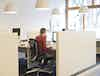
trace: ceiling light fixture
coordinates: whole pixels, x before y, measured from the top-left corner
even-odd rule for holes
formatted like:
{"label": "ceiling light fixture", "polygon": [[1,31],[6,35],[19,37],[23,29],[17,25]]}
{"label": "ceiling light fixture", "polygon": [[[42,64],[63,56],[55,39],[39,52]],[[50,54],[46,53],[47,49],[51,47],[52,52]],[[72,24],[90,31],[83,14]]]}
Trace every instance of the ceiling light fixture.
{"label": "ceiling light fixture", "polygon": [[5,4],[3,6],[1,13],[4,14],[16,14],[16,10],[12,2],[10,1],[9,1],[5,2]]}
{"label": "ceiling light fixture", "polygon": [[40,9],[48,9],[48,4],[47,0],[37,0],[35,7],[35,8]]}

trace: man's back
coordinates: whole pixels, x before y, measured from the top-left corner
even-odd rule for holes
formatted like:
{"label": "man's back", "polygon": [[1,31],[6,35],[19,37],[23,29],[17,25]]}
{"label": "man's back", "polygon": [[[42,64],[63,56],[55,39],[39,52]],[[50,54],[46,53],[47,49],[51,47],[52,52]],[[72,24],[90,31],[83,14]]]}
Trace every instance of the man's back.
{"label": "man's back", "polygon": [[39,34],[36,38],[38,45],[40,51],[46,51],[46,36],[40,35]]}

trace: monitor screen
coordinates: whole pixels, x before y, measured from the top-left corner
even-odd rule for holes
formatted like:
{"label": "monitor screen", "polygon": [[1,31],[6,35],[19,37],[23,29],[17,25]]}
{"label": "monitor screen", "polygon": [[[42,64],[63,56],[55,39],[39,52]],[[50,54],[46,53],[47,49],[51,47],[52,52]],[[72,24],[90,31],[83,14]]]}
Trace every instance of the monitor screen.
{"label": "monitor screen", "polygon": [[56,42],[56,32],[47,32],[47,41],[54,42]]}
{"label": "monitor screen", "polygon": [[12,31],[14,33],[18,33],[18,36],[20,36],[20,28],[13,28]]}
{"label": "monitor screen", "polygon": [[52,42],[52,33],[51,32],[47,32],[46,34],[47,36],[47,40],[45,41],[49,41]]}
{"label": "monitor screen", "polygon": [[53,32],[52,35],[53,42],[56,42],[56,32]]}

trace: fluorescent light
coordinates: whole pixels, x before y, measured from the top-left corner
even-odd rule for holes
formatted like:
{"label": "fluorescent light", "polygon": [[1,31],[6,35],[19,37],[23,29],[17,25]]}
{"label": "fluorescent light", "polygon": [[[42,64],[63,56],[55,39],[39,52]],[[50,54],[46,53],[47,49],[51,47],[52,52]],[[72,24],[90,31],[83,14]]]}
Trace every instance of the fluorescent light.
{"label": "fluorescent light", "polygon": [[49,8],[35,8],[38,10],[49,10]]}
{"label": "fluorescent light", "polygon": [[9,14],[13,15],[11,14],[16,14],[16,11],[3,11],[2,14],[6,14],[11,15]]}

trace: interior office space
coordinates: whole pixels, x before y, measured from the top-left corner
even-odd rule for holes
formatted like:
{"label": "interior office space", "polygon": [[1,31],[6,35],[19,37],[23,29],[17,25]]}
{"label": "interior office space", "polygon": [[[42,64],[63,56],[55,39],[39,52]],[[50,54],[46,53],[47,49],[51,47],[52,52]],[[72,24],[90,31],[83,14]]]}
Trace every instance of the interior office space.
{"label": "interior office space", "polygon": [[[100,37],[99,33],[100,23],[99,21],[100,17],[100,1],[98,0],[19,0],[21,1],[15,0],[0,0],[0,53],[0,75],[3,76],[99,76],[100,74],[99,72],[100,68],[100,41],[99,43]],[[46,45],[48,47],[52,47],[53,51],[52,53],[40,56],[38,54],[38,50],[36,46],[34,50],[31,49],[31,44],[30,42],[34,43],[34,40],[37,35],[39,35],[41,27],[42,28],[46,28],[47,31],[46,36],[47,34]],[[38,62],[37,59],[41,59]],[[46,60],[46,65],[45,63]]]}

